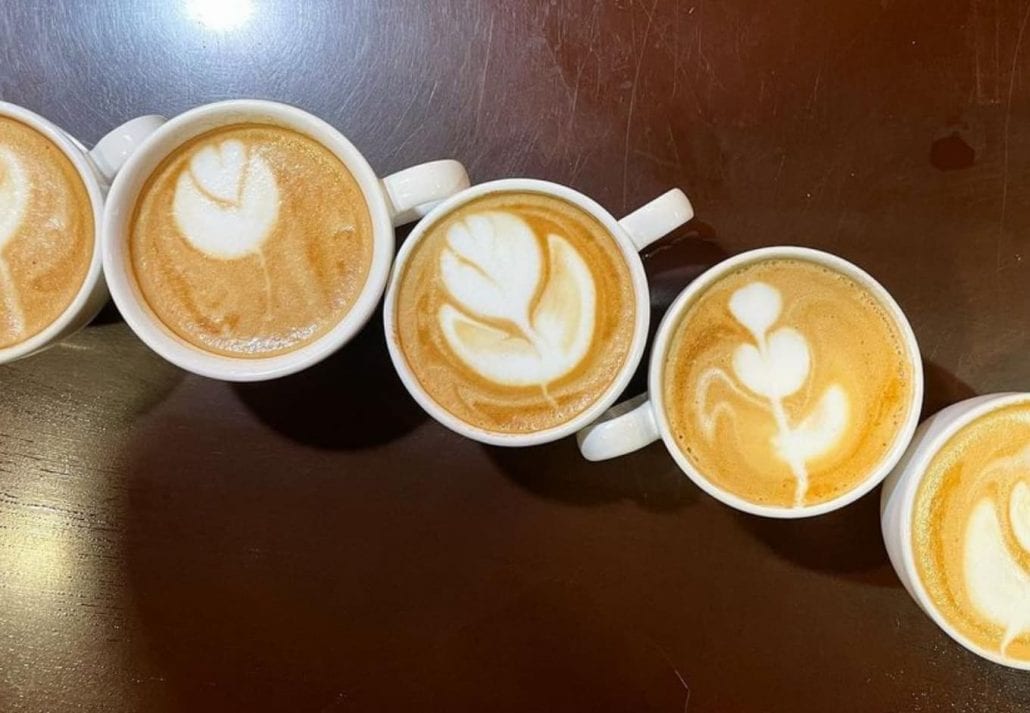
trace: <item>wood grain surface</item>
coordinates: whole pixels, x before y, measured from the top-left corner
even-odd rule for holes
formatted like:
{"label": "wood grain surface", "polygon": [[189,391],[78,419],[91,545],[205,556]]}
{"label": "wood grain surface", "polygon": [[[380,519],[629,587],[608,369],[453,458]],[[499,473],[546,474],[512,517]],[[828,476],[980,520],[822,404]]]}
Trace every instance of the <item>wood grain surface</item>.
{"label": "wood grain surface", "polygon": [[[880,540],[877,492],[838,514],[801,522],[766,521],[732,512],[692,486],[659,444],[613,463],[586,464],[571,441],[515,451],[484,447],[448,432],[422,413],[395,378],[377,321],[335,357],[303,374],[267,384],[235,386],[186,375],[149,352],[109,307],[92,326],[46,353],[0,368],[0,711],[653,711],[1016,712],[1030,709],[1030,676],[978,660],[940,632],[899,586]],[[475,181],[512,176],[541,177],[572,185],[621,215],[674,185],[693,198],[698,219],[647,251],[655,317],[705,267],[748,248],[784,243],[820,247],[859,263],[891,290],[913,323],[928,370],[926,413],[973,394],[1030,389],[1030,3],[1002,0],[518,2],[389,0],[221,3],[100,0],[0,3],[0,98],[38,111],[90,145],[121,121],[143,113],[175,114],[200,103],[231,97],[269,97],[301,106],[338,126],[383,174],[441,156],[463,160]]]}

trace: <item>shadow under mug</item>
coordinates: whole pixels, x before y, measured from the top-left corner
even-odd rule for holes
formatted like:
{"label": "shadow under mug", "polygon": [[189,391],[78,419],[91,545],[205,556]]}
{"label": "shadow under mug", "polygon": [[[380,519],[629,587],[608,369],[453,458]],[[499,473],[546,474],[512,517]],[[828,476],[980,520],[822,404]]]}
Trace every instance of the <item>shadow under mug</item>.
{"label": "shadow under mug", "polygon": [[92,255],[83,281],[73,299],[57,318],[42,330],[24,340],[0,349],[0,364],[28,356],[52,345],[82,328],[94,318],[108,299],[108,290],[103,276],[101,242],[104,203],[108,186],[133,150],[165,120],[160,116],[143,116],[126,122],[103,137],[92,150],[87,148],[64,130],[37,114],[19,106],[0,101],[0,116],[16,120],[42,135],[55,146],[71,161],[83,183],[90,201],[94,225]]}
{"label": "shadow under mug", "polygon": [[[380,179],[360,152],[335,127],[307,112],[286,104],[262,100],[230,100],[197,107],[166,122],[136,149],[112,184],[103,221],[102,237],[103,265],[112,297],[129,326],[151,349],[173,364],[200,375],[221,380],[243,382],[267,380],[288,375],[318,363],[342,347],[365,325],[373,313],[385,289],[395,250],[394,227],[417,218],[435,203],[470,185],[465,169],[458,161],[442,160],[417,165]],[[267,357],[245,358],[220,355],[191,345],[174,335],[147,306],[136,284],[128,254],[128,235],[135,205],[144,183],[165,158],[189,140],[220,127],[242,123],[272,124],[309,136],[333,153],[348,169],[361,189],[372,221],[373,253],[365,283],[348,313],[324,335],[292,351]]]}
{"label": "shadow under mug", "polygon": [[[580,451],[587,460],[598,461],[613,458],[635,451],[661,439],[681,470],[704,491],[735,509],[764,517],[790,519],[816,516],[844,507],[866,494],[882,481],[898,461],[909,442],[917,425],[923,394],[923,375],[919,349],[912,328],[901,309],[886,290],[867,273],[846,260],[818,250],[788,246],[777,246],[748,251],[717,264],[704,273],[679,294],[663,318],[654,341],[648,376],[648,392],[616,406],[598,420],[577,434]],[[717,486],[693,465],[677,444],[669,424],[663,399],[664,364],[676,329],[683,314],[703,292],[724,276],[746,265],[771,259],[799,259],[826,266],[847,276],[871,292],[891,315],[904,340],[914,382],[906,420],[899,428],[891,448],[877,467],[856,487],[826,502],[798,507],[776,507],[757,504]]]}
{"label": "shadow under mug", "polygon": [[[693,218],[693,209],[686,195],[680,189],[672,189],[619,220],[593,200],[571,188],[544,180],[519,178],[498,180],[476,185],[442,202],[422,219],[408,237],[398,252],[384,304],[384,325],[390,355],[397,372],[408,391],[426,412],[443,425],[461,435],[486,444],[511,447],[537,445],[554,441],[574,433],[595,419],[614,402],[626,387],[641,359],[646,343],[650,317],[649,288],[639,251]],[[408,364],[407,358],[397,340],[396,307],[398,284],[413,250],[425,236],[432,225],[461,206],[483,196],[499,192],[522,192],[542,194],[558,198],[583,210],[601,223],[615,241],[631,275],[635,304],[634,331],[627,357],[612,382],[590,406],[572,419],[553,427],[535,432],[513,434],[496,432],[477,427],[457,417],[442,406],[424,389]]]}
{"label": "shadow under mug", "polygon": [[1018,662],[995,651],[986,649],[967,638],[948,622],[932,601],[918,574],[913,547],[912,526],[918,489],[923,480],[927,467],[943,446],[960,430],[980,417],[1010,405],[1030,403],[1030,393],[1001,393],[974,397],[946,407],[923,422],[916,431],[912,441],[894,470],[886,478],[881,495],[881,528],[889,559],[904,587],[924,612],[949,636],[968,650],[990,661],[1014,668],[1030,671],[1030,662]]}

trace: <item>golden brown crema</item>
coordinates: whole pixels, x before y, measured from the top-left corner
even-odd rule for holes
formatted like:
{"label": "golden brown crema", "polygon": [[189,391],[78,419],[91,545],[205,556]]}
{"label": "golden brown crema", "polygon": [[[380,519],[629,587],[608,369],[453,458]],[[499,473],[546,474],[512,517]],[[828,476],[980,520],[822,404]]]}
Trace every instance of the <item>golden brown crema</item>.
{"label": "golden brown crema", "polygon": [[704,290],[682,314],[663,365],[662,400],[678,447],[697,470],[719,488],[757,505],[789,508],[825,503],[859,486],[882,464],[909,416],[915,385],[912,364],[901,331],[885,307],[862,285],[834,270],[803,259],[771,259],[746,265],[726,275]]}
{"label": "golden brown crema", "polygon": [[915,498],[912,526],[912,547],[918,575],[932,603],[947,622],[975,644],[1014,661],[1030,662],[1030,398],[1022,403],[1006,406],[985,414],[959,430],[940,449],[927,467]]}
{"label": "golden brown crema", "polygon": [[488,431],[503,434],[522,434],[546,430],[571,420],[598,400],[614,381],[625,362],[634,336],[636,308],[632,276],[616,241],[596,218],[568,202],[538,192],[497,192],[472,200],[439,220],[428,229],[407,260],[396,293],[394,328],[401,352],[421,385],[438,404],[462,421]]}
{"label": "golden brown crema", "polygon": [[319,338],[346,316],[366,283],[373,251],[373,231],[368,207],[357,180],[331,151],[311,138],[284,127],[259,124],[240,124],[222,127],[195,138],[174,150],[155,170],[140,192],[131,225],[130,261],[139,292],[158,319],[179,338],[199,349],[234,357],[265,357],[295,350]]}
{"label": "golden brown crema", "polygon": [[75,166],[62,150],[36,130],[16,120],[0,116],[0,348],[13,346],[39,333],[57,319],[71,304],[82,287],[93,256],[95,222],[90,196]]}

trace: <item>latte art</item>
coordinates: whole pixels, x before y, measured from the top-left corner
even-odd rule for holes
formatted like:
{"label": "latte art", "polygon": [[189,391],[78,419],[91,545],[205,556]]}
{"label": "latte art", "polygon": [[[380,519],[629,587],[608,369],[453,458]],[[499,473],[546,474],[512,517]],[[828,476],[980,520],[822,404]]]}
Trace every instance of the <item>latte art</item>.
{"label": "latte art", "polygon": [[919,576],[932,602],[947,621],[981,647],[1021,661],[1030,661],[1030,405],[1024,404],[1002,408],[977,419],[956,433],[931,461],[916,496],[913,524],[913,547]]}
{"label": "latte art", "polygon": [[663,404],[677,443],[699,472],[721,488],[758,505],[801,508],[833,499],[858,486],[875,470],[891,448],[909,412],[914,379],[900,331],[870,293],[848,277],[813,262],[791,259],[772,259],[748,265],[715,281],[685,310],[674,333],[663,370]]}
{"label": "latte art", "polygon": [[469,202],[430,226],[407,261],[396,294],[396,334],[405,359],[423,387],[442,407],[469,424],[498,433],[528,433],[560,425],[590,406],[614,380],[628,353],[635,326],[635,299],[630,273],[617,243],[600,222],[574,205],[543,194],[500,191]]}
{"label": "latte art", "polygon": [[188,169],[180,174],[173,199],[173,214],[183,237],[195,248],[212,258],[233,259],[260,252],[260,248],[278,221],[280,194],[275,176],[265,159],[238,140],[228,140],[220,144],[204,148],[193,156]]}
{"label": "latte art", "polygon": [[198,349],[233,357],[267,357],[295,350],[319,338],[346,316],[366,283],[372,255],[372,221],[360,187],[345,165],[329,150],[314,140],[284,127],[260,124],[239,124],[219,128],[181,145],[151,174],[137,201],[130,237],[130,259],[137,288],[153,313],[173,334]]}
{"label": "latte art", "polygon": [[94,220],[91,202],[85,186],[70,159],[46,137],[28,126],[12,119],[0,117],[0,348],[11,346],[34,336],[55,321],[69,306],[82,286],[93,254]]}
{"label": "latte art", "polygon": [[440,252],[440,272],[449,302],[441,306],[438,316],[441,329],[454,353],[481,376],[503,386],[544,386],[572,371],[588,352],[594,333],[595,286],[588,266],[564,237],[550,233],[542,243],[534,234],[532,228],[516,214],[501,212],[473,213],[452,225],[447,234],[447,246]]}
{"label": "latte art", "polygon": [[782,299],[778,289],[758,280],[735,291],[730,297],[729,308],[733,317],[749,331],[755,343],[740,343],[732,355],[732,373],[745,389],[741,390],[721,367],[711,367],[702,373],[698,385],[700,402],[699,419],[709,443],[715,440],[719,416],[734,420],[735,412],[731,401],[721,401],[707,409],[708,387],[717,382],[725,384],[753,405],[767,409],[778,430],[772,441],[774,453],[789,466],[796,481],[794,506],[804,505],[808,487],[807,462],[827,452],[837,444],[848,425],[849,400],[843,388],[837,382],[829,384],[810,413],[802,415],[798,424],[792,424],[784,408],[783,400],[799,391],[809,378],[811,357],[807,339],[795,329],[785,326],[770,332],[782,309]]}

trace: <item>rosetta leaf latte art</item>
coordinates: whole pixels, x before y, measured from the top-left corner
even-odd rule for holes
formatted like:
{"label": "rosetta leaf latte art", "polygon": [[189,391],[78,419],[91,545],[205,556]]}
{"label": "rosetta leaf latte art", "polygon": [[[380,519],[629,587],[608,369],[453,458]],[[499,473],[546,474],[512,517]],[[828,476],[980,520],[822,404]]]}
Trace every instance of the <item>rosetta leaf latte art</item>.
{"label": "rosetta leaf latte art", "polygon": [[260,253],[261,246],[274,228],[278,219],[280,197],[276,178],[268,163],[259,155],[237,140],[227,140],[216,146],[209,146],[197,151],[179,177],[173,201],[173,213],[180,232],[193,247],[212,258],[229,260]]}
{"label": "rosetta leaf latte art", "polygon": [[[984,618],[1003,629],[999,650],[1003,654],[1012,641],[1030,630],[1030,571],[1024,565],[1030,555],[1030,483],[1021,477],[1008,493],[986,494],[976,503],[965,526],[963,565],[966,587],[972,604]],[[998,459],[985,469],[984,474],[1002,471],[1030,474],[1030,445],[1013,457]],[[1007,519],[1011,537],[1006,537],[1004,525]],[[1002,502],[997,501],[997,495],[1002,495]]]}
{"label": "rosetta leaf latte art", "polygon": [[715,422],[721,417],[734,418],[735,410],[729,401],[718,401],[709,411],[705,405],[708,390],[715,382],[727,385],[732,393],[748,403],[765,408],[774,420],[777,428],[771,444],[776,455],[788,464],[795,479],[795,507],[803,506],[808,488],[808,461],[828,452],[842,437],[848,426],[849,403],[846,392],[836,384],[830,384],[811,411],[792,425],[782,401],[803,389],[810,375],[812,358],[807,338],[799,331],[787,325],[769,332],[782,314],[782,296],[776,288],[759,280],[740,288],[731,295],[728,306],[731,314],[752,335],[753,343],[740,343],[733,352],[732,365],[733,378],[718,367],[706,370],[698,382],[702,429],[709,441],[715,438]]}
{"label": "rosetta leaf latte art", "polygon": [[20,334],[25,329],[25,319],[10,269],[1,251],[13,237],[21,226],[29,202],[30,188],[28,176],[18,157],[11,150],[0,146],[0,305],[6,314],[5,318],[14,334]]}
{"label": "rosetta leaf latte art", "polygon": [[593,335],[596,297],[594,279],[583,258],[565,238],[551,233],[542,242],[529,224],[516,215],[501,210],[473,214],[454,224],[447,233],[447,245],[440,253],[439,268],[447,300],[438,312],[439,325],[449,346],[462,362],[486,379],[505,386],[545,386],[573,370],[587,354]]}

